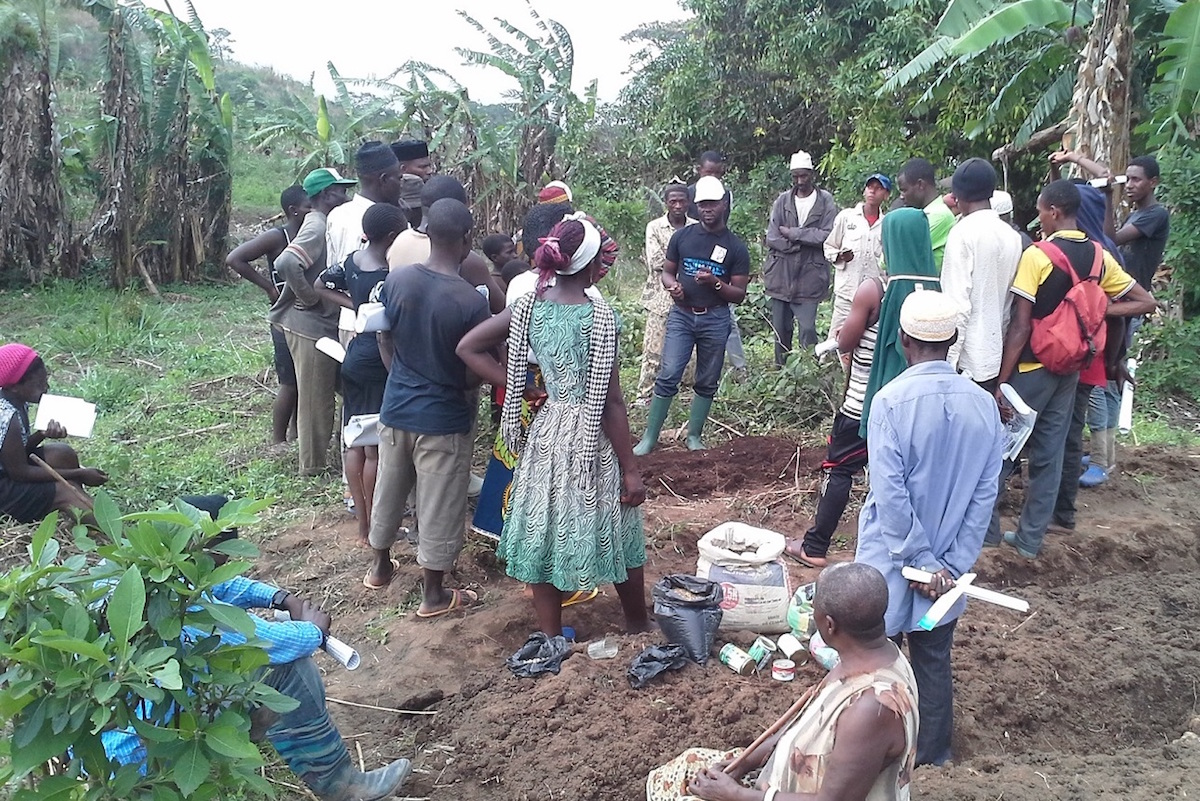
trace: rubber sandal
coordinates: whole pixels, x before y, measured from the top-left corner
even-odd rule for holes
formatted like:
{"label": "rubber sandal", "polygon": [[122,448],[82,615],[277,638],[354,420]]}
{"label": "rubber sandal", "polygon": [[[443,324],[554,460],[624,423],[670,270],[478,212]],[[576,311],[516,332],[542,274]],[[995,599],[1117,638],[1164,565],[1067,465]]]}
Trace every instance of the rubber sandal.
{"label": "rubber sandal", "polygon": [[[478,600],[478,594],[471,590],[461,589],[451,589],[451,601],[448,606],[444,608],[433,612],[423,613],[418,610],[415,615],[419,618],[426,619],[438,617],[454,611],[467,608],[474,605]],[[463,598],[469,599],[464,603]]]}
{"label": "rubber sandal", "polygon": [[821,557],[810,557],[803,551],[803,545],[800,546],[798,554],[788,549],[785,544],[784,555],[799,564],[805,567],[818,569],[823,568],[829,564],[827,558]]}
{"label": "rubber sandal", "polygon": [[599,596],[600,592],[598,589],[594,588],[590,590],[577,590],[564,598],[561,603],[561,608],[566,608],[578,604],[585,603],[594,599]]}
{"label": "rubber sandal", "polygon": [[371,583],[369,572],[363,579],[363,586],[369,589],[378,590],[383,588],[390,584],[391,579],[400,568],[400,564],[398,560],[394,558],[390,560],[393,568],[392,576],[386,581],[381,584],[377,584]]}

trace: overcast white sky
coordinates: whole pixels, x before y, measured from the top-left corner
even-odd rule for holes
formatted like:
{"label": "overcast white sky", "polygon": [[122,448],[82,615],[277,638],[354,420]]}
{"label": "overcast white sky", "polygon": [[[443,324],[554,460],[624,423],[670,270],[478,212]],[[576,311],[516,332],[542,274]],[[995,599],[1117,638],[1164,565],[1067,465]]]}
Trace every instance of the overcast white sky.
{"label": "overcast white sky", "polygon": [[[493,22],[496,16],[531,34],[536,32],[525,0],[418,0],[401,3],[376,0],[291,0],[192,0],[206,29],[225,28],[232,34],[234,57],[243,62],[267,66],[306,82],[315,71],[318,91],[331,92],[325,64],[331,60],[344,77],[384,77],[408,60],[420,60],[446,69],[468,88],[473,99],[483,102],[499,101],[502,92],[516,85],[496,71],[463,66],[454,46],[487,50],[486,39],[455,13],[461,8],[496,33],[500,30]],[[596,78],[601,100],[613,100],[626,82],[629,60],[635,48],[620,38],[644,22],[684,18],[678,0],[609,0],[605,2],[575,2],[531,0],[540,15],[561,22],[571,34],[576,53],[574,80],[577,92]],[[164,8],[163,0],[150,0],[151,5]],[[175,12],[184,13],[177,2]]]}

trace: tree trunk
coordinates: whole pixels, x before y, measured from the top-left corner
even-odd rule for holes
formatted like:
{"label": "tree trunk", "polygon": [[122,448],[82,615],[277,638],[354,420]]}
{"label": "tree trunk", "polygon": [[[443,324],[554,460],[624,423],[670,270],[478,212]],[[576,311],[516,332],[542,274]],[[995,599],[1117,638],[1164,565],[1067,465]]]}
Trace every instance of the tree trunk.
{"label": "tree trunk", "polygon": [[[10,48],[0,65],[0,102],[5,110],[0,116],[0,216],[0,274],[19,270],[29,282],[37,282],[51,275],[72,275],[78,270],[78,261],[69,243],[71,239],[59,169],[61,161],[53,112],[54,89],[46,58],[47,47],[42,46],[39,51],[19,51]],[[39,31],[39,43],[44,43]]]}
{"label": "tree trunk", "polygon": [[1064,145],[1110,167],[1114,174],[1123,173],[1130,157],[1130,76],[1133,46],[1133,32],[1129,22],[1128,0],[1106,0],[1093,23],[1088,42],[1083,52],[1068,119],[1069,130],[1064,139]]}

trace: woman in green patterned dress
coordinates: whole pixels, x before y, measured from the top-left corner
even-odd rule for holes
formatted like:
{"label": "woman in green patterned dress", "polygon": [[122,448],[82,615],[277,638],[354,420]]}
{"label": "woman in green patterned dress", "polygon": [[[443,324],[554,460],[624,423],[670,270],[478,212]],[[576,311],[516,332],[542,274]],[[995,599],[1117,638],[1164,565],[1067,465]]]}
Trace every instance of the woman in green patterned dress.
{"label": "woman in green patterned dress", "polygon": [[[468,333],[457,347],[459,358],[486,382],[507,386],[500,428],[510,448],[520,453],[498,552],[510,576],[531,585],[539,628],[549,636],[561,635],[561,595],[613,582],[630,632],[650,628],[644,595],[645,546],[640,506],[646,494],[633,452],[625,405],[620,391],[617,360],[617,322],[610,306],[585,294],[600,272],[600,232],[584,219],[567,219],[554,227],[535,253],[534,264],[541,274],[537,291]],[[525,359],[514,359],[506,368],[491,355],[507,339],[508,354],[524,354],[531,347],[542,369],[546,388],[528,401],[545,403],[535,417],[526,442],[521,443],[520,398],[525,386]]]}

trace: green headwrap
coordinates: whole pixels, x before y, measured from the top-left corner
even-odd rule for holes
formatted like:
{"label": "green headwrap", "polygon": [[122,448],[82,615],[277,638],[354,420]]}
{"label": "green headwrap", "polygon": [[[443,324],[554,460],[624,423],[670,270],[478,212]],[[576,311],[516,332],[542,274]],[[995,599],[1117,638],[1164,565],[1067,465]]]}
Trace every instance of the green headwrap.
{"label": "green headwrap", "polygon": [[864,400],[859,436],[866,438],[871,401],[876,392],[906,369],[908,365],[900,341],[900,312],[904,301],[914,290],[940,290],[939,274],[933,256],[928,219],[921,209],[902,208],[887,213],[883,218],[882,243],[888,280],[879,315],[877,341]]}

